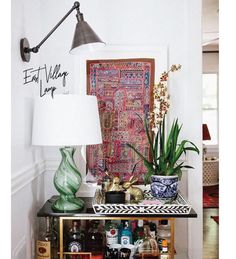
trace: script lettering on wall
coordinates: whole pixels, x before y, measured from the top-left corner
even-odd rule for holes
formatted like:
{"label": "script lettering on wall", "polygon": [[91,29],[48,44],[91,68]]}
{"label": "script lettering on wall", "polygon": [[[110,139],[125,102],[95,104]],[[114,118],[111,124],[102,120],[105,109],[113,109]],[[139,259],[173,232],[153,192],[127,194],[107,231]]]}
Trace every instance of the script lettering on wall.
{"label": "script lettering on wall", "polygon": [[53,66],[47,67],[46,63],[44,66],[40,66],[37,68],[29,68],[24,70],[23,73],[23,84],[26,85],[31,84],[35,84],[39,86],[39,93],[41,98],[47,94],[51,94],[52,99],[54,95],[55,90],[58,88],[50,84],[56,80],[61,80],[62,86],[63,87],[67,86],[66,85],[66,80],[69,73],[66,71],[62,71],[61,69],[61,65],[57,64]]}

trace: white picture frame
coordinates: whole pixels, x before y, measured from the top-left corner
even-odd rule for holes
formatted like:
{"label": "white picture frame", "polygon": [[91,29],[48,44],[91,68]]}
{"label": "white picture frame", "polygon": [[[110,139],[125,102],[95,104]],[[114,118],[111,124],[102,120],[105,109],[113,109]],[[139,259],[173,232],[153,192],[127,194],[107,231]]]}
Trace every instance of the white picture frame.
{"label": "white picture frame", "polygon": [[[75,73],[74,80],[75,78],[74,85],[72,88],[74,94],[87,94],[87,66],[86,64],[87,60],[121,59],[144,58],[153,58],[155,61],[154,79],[154,83],[158,82],[161,74],[168,69],[168,46],[140,45],[105,45],[102,49],[95,51],[80,51],[82,52],[74,57],[75,68],[74,75]],[[83,178],[83,182],[87,181],[88,174],[86,178],[86,148],[83,146],[81,149],[81,154],[79,151],[77,154],[76,159],[78,162],[79,168]]]}

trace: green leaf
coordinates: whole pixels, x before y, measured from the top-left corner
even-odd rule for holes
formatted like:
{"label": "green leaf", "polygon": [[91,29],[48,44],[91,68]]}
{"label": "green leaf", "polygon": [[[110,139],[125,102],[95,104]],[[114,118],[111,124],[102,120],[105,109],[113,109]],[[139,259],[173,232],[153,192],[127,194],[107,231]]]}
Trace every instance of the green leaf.
{"label": "green leaf", "polygon": [[[149,132],[149,126],[148,128],[147,118],[145,118],[144,121],[146,134],[148,139],[149,144],[151,153],[151,157],[154,158],[155,156],[155,154],[153,148],[153,144],[152,139]],[[155,159],[154,162],[155,164]]]}
{"label": "green leaf", "polygon": [[144,160],[144,164],[148,171],[144,176],[144,180],[145,184],[150,183],[150,179],[151,177],[154,173],[154,169],[152,164],[148,163],[145,161]]}
{"label": "green leaf", "polygon": [[163,120],[160,126],[160,131],[161,129],[160,134],[160,155],[163,156],[165,152],[165,147],[164,149],[165,145],[165,115],[163,119]]}
{"label": "green leaf", "polygon": [[133,149],[135,153],[143,160],[149,163],[148,159],[143,156],[134,146],[128,143],[126,145],[132,149],[132,151]]}
{"label": "green leaf", "polygon": [[177,174],[178,171],[181,170],[182,166],[183,166],[184,162],[182,162],[174,168],[173,173],[173,174]]}
{"label": "green leaf", "polygon": [[157,162],[158,154],[158,150],[159,136],[159,129],[155,137],[154,144],[154,158]]}
{"label": "green leaf", "polygon": [[183,166],[182,167],[182,168],[193,169],[194,169],[194,167],[186,165],[185,165]]}
{"label": "green leaf", "polygon": [[174,165],[176,163],[184,151],[184,146],[187,141],[185,140],[184,139],[178,147],[175,153],[172,161]]}
{"label": "green leaf", "polygon": [[173,130],[172,135],[169,135],[171,145],[170,143],[170,151],[169,158],[168,158],[170,162],[170,163],[173,167],[175,163],[176,162],[174,158],[175,158],[176,151],[178,139],[179,134],[180,130],[179,126],[178,125],[178,120],[174,120],[173,124],[174,126],[173,125]]}
{"label": "green leaf", "polygon": [[182,176],[182,171],[180,169],[179,171],[175,173],[178,175],[178,179],[181,180]]}
{"label": "green leaf", "polygon": [[[153,158],[156,156],[155,151],[153,147],[153,144],[151,136],[149,130],[148,119],[146,118],[144,118],[144,122],[145,130],[148,140],[151,154],[151,156],[155,165],[157,166],[157,164],[156,159]],[[143,120],[139,114],[137,112],[137,115],[140,119],[142,122]]]}
{"label": "green leaf", "polygon": [[165,157],[167,161],[168,161],[172,160],[169,158],[171,158],[172,150],[172,143],[174,128],[174,123],[172,123],[171,129],[169,134],[167,138],[166,146],[165,150],[166,148],[166,152]]}
{"label": "green leaf", "polygon": [[194,151],[198,153],[199,155],[200,152],[198,148],[193,142],[189,141],[187,142],[189,143],[196,149],[192,151]]}
{"label": "green leaf", "polygon": [[185,151],[193,151],[198,153],[199,155],[199,150],[194,147],[185,147],[185,149],[184,147]]}

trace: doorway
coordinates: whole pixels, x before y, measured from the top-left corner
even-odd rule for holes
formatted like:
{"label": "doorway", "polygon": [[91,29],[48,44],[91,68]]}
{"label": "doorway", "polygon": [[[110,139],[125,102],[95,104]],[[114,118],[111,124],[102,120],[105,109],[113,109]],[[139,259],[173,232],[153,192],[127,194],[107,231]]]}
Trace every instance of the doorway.
{"label": "doorway", "polygon": [[219,259],[219,140],[219,95],[218,97],[219,89],[218,81],[219,73],[219,0],[203,0],[203,15],[202,19],[203,35],[202,58],[203,62],[202,81],[202,115],[203,164],[203,259]]}

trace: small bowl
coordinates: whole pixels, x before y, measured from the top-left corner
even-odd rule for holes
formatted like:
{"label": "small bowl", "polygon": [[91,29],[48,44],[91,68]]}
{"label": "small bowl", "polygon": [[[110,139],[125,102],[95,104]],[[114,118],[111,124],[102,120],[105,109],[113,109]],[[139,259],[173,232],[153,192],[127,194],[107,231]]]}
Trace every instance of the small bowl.
{"label": "small bowl", "polygon": [[116,204],[120,204],[125,203],[125,193],[121,191],[110,191],[105,193],[105,203]]}

